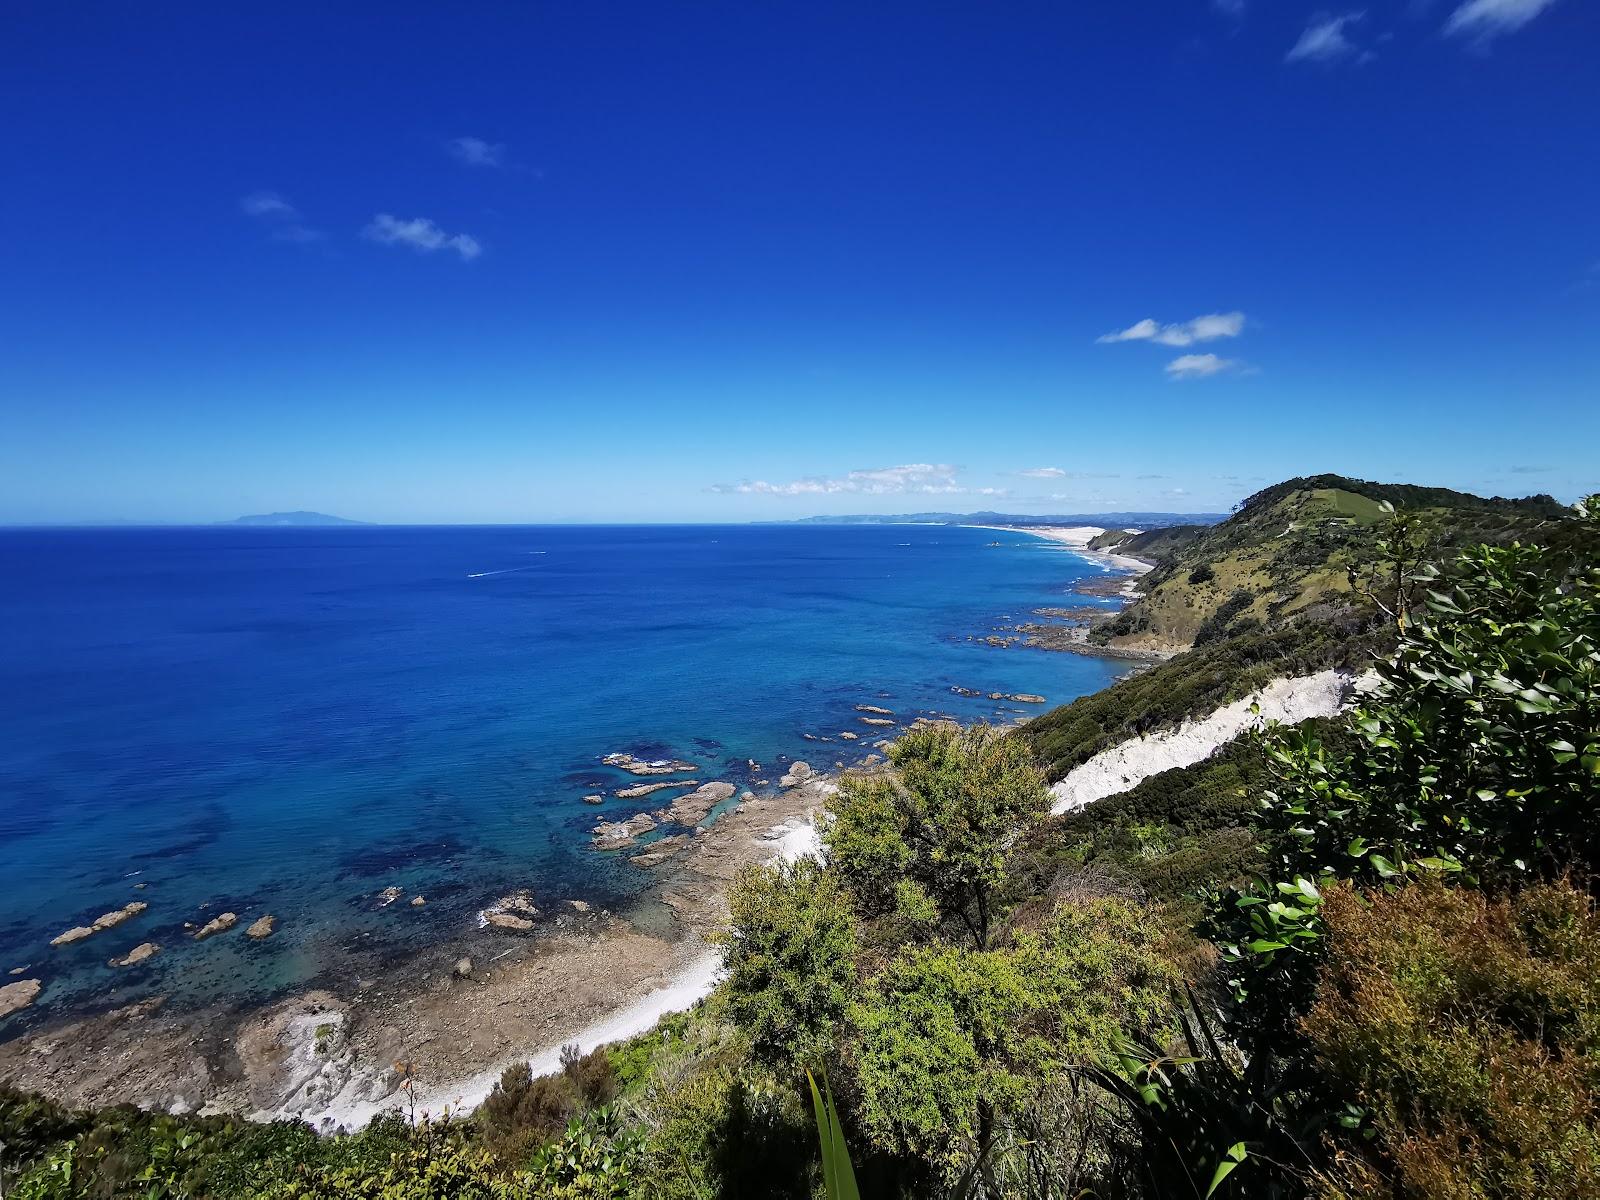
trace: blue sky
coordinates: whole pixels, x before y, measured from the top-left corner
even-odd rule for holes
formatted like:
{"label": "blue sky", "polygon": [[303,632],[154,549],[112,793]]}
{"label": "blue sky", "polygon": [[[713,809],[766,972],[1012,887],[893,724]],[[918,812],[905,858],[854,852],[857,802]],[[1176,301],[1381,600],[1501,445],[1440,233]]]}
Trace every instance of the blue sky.
{"label": "blue sky", "polygon": [[1106,4],[798,4],[11,5],[0,53],[6,183],[0,189],[0,521],[206,520],[295,507],[388,521],[746,520],[847,512],[995,508],[1011,511],[1219,510],[1276,478],[1319,470],[1568,499],[1600,485],[1600,6],[1585,0],[1405,0],[1358,9],[1282,0]]}

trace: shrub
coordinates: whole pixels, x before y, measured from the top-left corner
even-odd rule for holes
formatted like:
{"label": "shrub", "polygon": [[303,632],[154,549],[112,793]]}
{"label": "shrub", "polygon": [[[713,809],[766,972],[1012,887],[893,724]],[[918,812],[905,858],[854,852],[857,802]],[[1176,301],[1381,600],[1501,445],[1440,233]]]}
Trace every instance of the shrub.
{"label": "shrub", "polygon": [[856,1059],[862,1121],[873,1143],[890,1154],[916,1156],[948,1181],[965,1169],[988,1164],[1001,1130],[1064,1078],[1068,1068],[1090,1064],[1111,1052],[1123,1028],[1149,1035],[1166,1019],[1177,974],[1167,954],[1162,912],[1121,898],[1109,897],[1061,906],[1036,930],[1021,934],[1009,949],[981,951],[962,947],[911,948],[895,958],[873,982],[851,1015],[859,1036]]}
{"label": "shrub", "polygon": [[781,862],[742,870],[730,891],[731,925],[723,941],[727,1010],[747,1036],[758,1059],[786,1071],[797,1088],[804,1068],[817,1065],[832,1048],[835,1027],[842,1019],[856,981],[854,923],[848,902],[839,889],[837,879],[809,856],[793,863]]}
{"label": "shrub", "polygon": [[535,1077],[526,1061],[507,1068],[473,1118],[485,1146],[503,1162],[515,1165],[525,1164],[533,1150],[566,1126],[578,1112],[610,1103],[617,1093],[617,1082],[609,1056],[603,1048],[584,1054],[573,1044],[561,1049],[561,1073]]}
{"label": "shrub", "polygon": [[[1050,798],[1027,741],[986,726],[966,728],[942,724],[913,729],[892,745],[888,752],[893,774],[845,784],[832,805],[834,820],[824,834],[831,866],[863,900],[869,915],[890,909],[907,900],[930,901],[944,920],[961,923],[979,950],[987,947],[1007,858],[1018,831],[1046,815]],[[902,877],[918,885],[919,895],[911,898],[898,888]]]}
{"label": "shrub", "polygon": [[1328,956],[1316,999],[1302,1026],[1334,1098],[1348,1103],[1357,1135],[1343,1139],[1324,1194],[1437,1198],[1464,1196],[1571,1198],[1600,1195],[1600,920],[1589,897],[1566,883],[1536,886],[1512,899],[1492,900],[1477,892],[1425,883],[1366,898],[1347,888],[1333,889],[1324,903]]}

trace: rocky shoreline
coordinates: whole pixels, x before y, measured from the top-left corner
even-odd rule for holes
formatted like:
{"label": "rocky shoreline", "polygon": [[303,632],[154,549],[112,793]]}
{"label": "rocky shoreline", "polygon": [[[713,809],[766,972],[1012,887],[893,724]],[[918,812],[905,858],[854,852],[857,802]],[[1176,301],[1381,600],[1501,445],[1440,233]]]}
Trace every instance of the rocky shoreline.
{"label": "rocky shoreline", "polygon": [[[411,1079],[419,1112],[478,1103],[506,1064],[548,1054],[627,1013],[645,1029],[664,1012],[690,1004],[710,987],[714,973],[707,939],[724,921],[726,885],[743,865],[803,851],[816,843],[810,822],[834,788],[833,780],[806,770],[791,786],[747,796],[707,825],[639,846],[632,864],[659,875],[627,915],[594,909],[586,901],[513,892],[485,909],[479,928],[410,954],[371,977],[311,988],[262,1007],[215,1005],[177,1013],[159,995],[95,1015],[45,1024],[0,1044],[0,1081],[77,1105],[132,1103],[159,1110],[241,1113],[259,1119],[296,1116],[323,1127],[356,1125],[400,1101],[402,1083]],[[30,978],[6,985],[6,1011],[30,1005],[39,988]],[[715,800],[704,794],[678,816],[702,821]],[[256,923],[257,936],[269,936],[272,926]]]}
{"label": "rocky shoreline", "polygon": [[1026,534],[1067,546],[1080,556],[1102,564],[1108,574],[1078,581],[1071,592],[1088,598],[1117,599],[1123,603],[1115,610],[1096,605],[1041,607],[1030,614],[1040,619],[1000,627],[993,633],[974,637],[998,648],[1009,648],[1016,645],[1150,665],[1170,658],[1175,651],[1105,647],[1087,640],[1094,626],[1114,615],[1123,606],[1140,597],[1139,579],[1154,568],[1155,564],[1133,556],[1092,549],[1089,542],[1106,531],[1097,527],[1011,526],[979,526],[983,528]]}
{"label": "rocky shoreline", "polygon": [[[619,805],[590,829],[590,850],[651,874],[652,882],[626,913],[615,913],[581,898],[511,885],[458,934],[389,960],[352,959],[335,980],[319,976],[286,997],[264,1004],[217,1003],[180,1011],[159,994],[90,1015],[51,1020],[0,1043],[0,1081],[76,1104],[134,1103],[152,1109],[240,1113],[259,1118],[299,1117],[321,1125],[354,1125],[399,1102],[406,1081],[420,1111],[480,1102],[505,1064],[554,1056],[565,1041],[585,1044],[638,1032],[711,989],[717,964],[707,940],[724,922],[726,887],[740,867],[782,854],[793,858],[816,844],[811,820],[836,786],[832,778],[792,761],[766,772],[749,762],[749,789],[741,792],[706,764],[620,752],[601,756],[599,764],[630,777],[578,797],[587,805]],[[807,741],[840,743],[834,769],[872,765],[890,737],[947,713],[898,714],[881,702],[853,704],[853,727],[801,733]],[[1100,653],[1081,642],[1089,618],[1108,609],[1087,604],[1071,609],[1041,609],[996,642]],[[275,916],[224,912],[184,923],[182,937],[267,939],[278,929]],[[1047,696],[957,686],[952,694],[996,702],[995,721],[1021,720]],[[1079,583],[1085,596],[1127,595],[1127,564],[1071,541],[1074,549],[1119,571]],[[0,1017],[32,1005],[42,989],[38,969],[0,987]],[[144,912],[148,904],[136,901],[59,936],[62,945],[94,936]],[[162,951],[152,940],[109,962],[118,969],[136,967]],[[391,886],[367,901],[381,908],[406,900],[408,892]],[[428,903],[421,894],[408,897],[414,909]]]}

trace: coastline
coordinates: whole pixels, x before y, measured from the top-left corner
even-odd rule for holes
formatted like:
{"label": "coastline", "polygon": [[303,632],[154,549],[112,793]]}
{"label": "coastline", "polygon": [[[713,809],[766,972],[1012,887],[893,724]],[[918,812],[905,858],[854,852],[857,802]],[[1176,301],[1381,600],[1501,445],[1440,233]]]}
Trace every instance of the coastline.
{"label": "coastline", "polygon": [[[163,1111],[240,1114],[255,1120],[300,1119],[325,1132],[354,1127],[395,1106],[421,1113],[464,1112],[483,1102],[506,1067],[527,1060],[538,1073],[557,1069],[562,1046],[575,1043],[585,1050],[648,1030],[664,1015],[691,1007],[711,991],[720,975],[720,958],[708,938],[725,921],[727,886],[741,867],[782,857],[792,859],[820,848],[812,820],[836,785],[819,773],[791,787],[753,796],[697,829],[676,859],[646,867],[656,876],[639,904],[626,915],[584,911],[571,902],[533,931],[474,930],[391,964],[379,977],[299,990],[287,998],[252,1007],[218,1005],[180,1013],[165,1011],[162,996],[37,1029],[0,1044],[0,1080],[78,1106],[130,1103]],[[469,955],[474,963],[464,976],[458,968]],[[652,843],[621,850],[638,854]]]}
{"label": "coastline", "polygon": [[[48,1020],[0,1043],[0,1081],[79,1106],[126,1102],[152,1109],[300,1119],[324,1129],[357,1125],[397,1105],[420,1112],[463,1111],[483,1102],[505,1067],[526,1060],[538,1071],[555,1068],[563,1045],[593,1046],[647,1030],[668,1013],[691,1007],[715,987],[719,963],[708,937],[725,922],[727,886],[743,865],[813,852],[819,843],[811,820],[835,785],[817,774],[790,787],[741,796],[739,805],[716,804],[711,820],[655,817],[679,828],[592,852],[646,874],[651,882],[625,912],[609,912],[534,881],[528,910],[487,903],[484,910],[510,918],[505,924],[452,927],[444,937],[384,958],[352,939],[339,967],[261,999],[218,1001],[184,1009],[158,991],[130,1002],[126,990],[106,1007]],[[883,708],[855,706],[866,729],[848,744],[815,752],[870,768],[877,735],[895,735],[887,726],[946,716],[937,708],[910,708],[894,722]],[[1093,583],[1116,586],[1119,572],[1149,569],[1136,560],[1086,549],[1093,527],[1008,528],[1063,544],[1106,572]],[[990,701],[1044,703],[1044,697],[984,690]],[[803,733],[810,742],[835,739]],[[980,692],[952,686],[963,697]]]}
{"label": "coastline", "polygon": [[[1141,576],[1154,569],[1154,564],[1133,556],[1091,549],[1088,542],[1108,531],[1104,528],[1091,526],[966,525],[962,527],[1026,534],[1066,546],[1080,556],[1099,565],[1105,570],[1121,570],[1135,577]],[[1129,597],[1137,596],[1133,581],[1124,586],[1122,594]]]}

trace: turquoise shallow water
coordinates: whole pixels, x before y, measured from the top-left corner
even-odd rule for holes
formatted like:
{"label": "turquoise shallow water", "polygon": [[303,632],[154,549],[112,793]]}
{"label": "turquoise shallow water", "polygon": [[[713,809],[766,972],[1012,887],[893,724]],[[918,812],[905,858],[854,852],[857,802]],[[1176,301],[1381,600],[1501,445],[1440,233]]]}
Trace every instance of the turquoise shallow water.
{"label": "turquoise shallow water", "polygon": [[[644,872],[588,848],[589,827],[642,806],[612,799],[595,809],[580,797],[637,781],[599,764],[608,751],[684,758],[741,787],[795,757],[822,768],[871,746],[854,704],[880,704],[905,721],[924,713],[1013,720],[1023,709],[959,696],[951,688],[1043,694],[1056,704],[1100,688],[1127,669],[1120,663],[973,641],[1040,606],[1064,603],[1073,582],[1102,568],[1063,548],[1027,535],[943,526],[692,527],[0,530],[0,971],[28,963],[47,986],[36,1008],[0,1028],[0,1036],[55,1013],[166,991],[179,1003],[256,999],[459,933],[488,901],[516,886],[542,900],[582,897],[615,907],[649,882]],[[236,936],[193,944],[183,926],[224,910],[280,917],[281,933],[261,945]],[[71,947],[50,948],[51,936],[137,898],[151,907],[134,920]],[[148,939],[165,949],[148,967],[114,972],[105,961]],[[378,908],[376,894],[390,885],[429,897],[425,909]],[[863,735],[857,746],[804,740],[853,728]]]}

